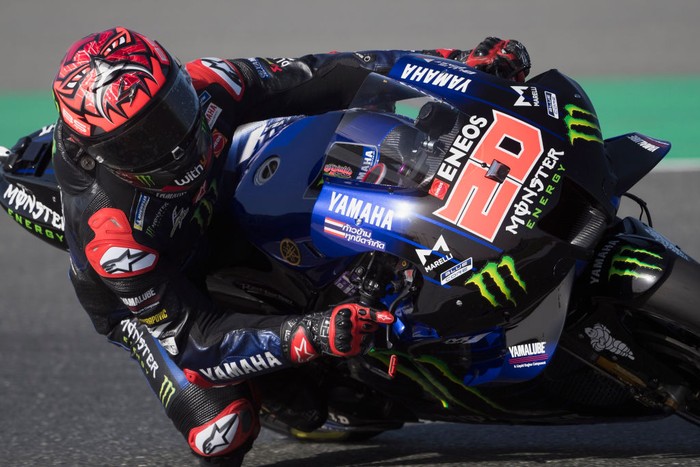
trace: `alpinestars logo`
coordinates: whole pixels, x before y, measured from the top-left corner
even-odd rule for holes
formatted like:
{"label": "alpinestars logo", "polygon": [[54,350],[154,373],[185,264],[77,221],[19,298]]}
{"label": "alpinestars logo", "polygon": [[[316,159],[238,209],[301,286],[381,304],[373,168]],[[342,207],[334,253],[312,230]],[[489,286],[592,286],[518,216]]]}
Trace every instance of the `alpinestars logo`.
{"label": "alpinestars logo", "polygon": [[197,434],[194,441],[197,448],[206,455],[212,455],[222,451],[229,447],[233,441],[239,424],[239,415],[234,413],[223,417],[217,421],[210,427]]}
{"label": "alpinestars logo", "polygon": [[493,262],[488,262],[479,272],[472,275],[465,283],[465,285],[472,284],[477,286],[482,296],[487,299],[493,307],[497,307],[504,306],[503,299],[510,302],[517,307],[517,303],[514,297],[514,292],[508,284],[510,281],[518,289],[527,292],[526,285],[517,272],[515,266],[515,262],[511,256],[503,256],[499,263]]}
{"label": "alpinestars logo", "polygon": [[612,259],[611,267],[608,273],[608,278],[615,276],[631,277],[637,279],[649,278],[656,271],[663,271],[662,267],[648,261],[658,260],[662,260],[662,256],[647,250],[624,246],[619,251]]}
{"label": "alpinestars logo", "polygon": [[151,267],[154,263],[156,258],[154,254],[135,249],[116,247],[111,247],[102,257],[100,264],[107,273],[114,275],[137,272]]}
{"label": "alpinestars logo", "polygon": [[298,334],[294,336],[292,343],[293,354],[293,358],[296,363],[304,363],[309,361],[316,357],[317,355],[316,351],[314,350],[306,336]]}
{"label": "alpinestars logo", "polygon": [[602,136],[598,120],[595,114],[573,104],[569,104],[564,107],[566,114],[563,120],[568,130],[567,135],[572,146],[576,140],[581,140],[585,141],[603,143]]}
{"label": "alpinestars logo", "polygon": [[211,57],[201,58],[201,63],[208,68],[219,77],[220,83],[236,100],[240,100],[243,92],[243,81],[237,68],[227,61],[217,58]]}

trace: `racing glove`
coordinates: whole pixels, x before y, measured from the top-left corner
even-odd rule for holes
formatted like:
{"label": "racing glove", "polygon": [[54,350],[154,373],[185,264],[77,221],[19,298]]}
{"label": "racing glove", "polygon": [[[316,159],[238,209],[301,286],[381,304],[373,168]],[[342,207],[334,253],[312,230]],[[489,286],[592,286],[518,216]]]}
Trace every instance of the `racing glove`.
{"label": "racing glove", "polygon": [[370,349],[373,342],[373,334],[378,328],[379,324],[391,324],[395,319],[390,312],[377,310],[355,303],[346,303],[336,306],[329,311],[313,313],[302,317],[292,318],[283,323],[281,330],[282,349],[285,355],[294,363],[305,363],[323,354],[341,357],[352,357],[366,352]]}
{"label": "racing glove", "polygon": [[464,61],[469,66],[494,75],[500,77],[513,80],[517,82],[524,82],[531,68],[531,63],[529,55],[524,45],[516,40],[503,40],[497,37],[488,37],[470,52]]}

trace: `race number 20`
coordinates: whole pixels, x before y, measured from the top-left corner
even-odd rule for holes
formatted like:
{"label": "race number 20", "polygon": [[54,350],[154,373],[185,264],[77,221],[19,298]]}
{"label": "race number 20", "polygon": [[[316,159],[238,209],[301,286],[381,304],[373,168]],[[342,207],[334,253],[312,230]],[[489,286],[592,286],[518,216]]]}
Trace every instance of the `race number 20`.
{"label": "race number 20", "polygon": [[[540,130],[518,119],[494,110],[494,121],[488,129],[463,168],[443,206],[434,212],[435,215],[471,233],[492,242],[527,177],[543,153],[543,144]],[[507,177],[501,182],[486,177],[489,166],[497,162],[510,168]]]}

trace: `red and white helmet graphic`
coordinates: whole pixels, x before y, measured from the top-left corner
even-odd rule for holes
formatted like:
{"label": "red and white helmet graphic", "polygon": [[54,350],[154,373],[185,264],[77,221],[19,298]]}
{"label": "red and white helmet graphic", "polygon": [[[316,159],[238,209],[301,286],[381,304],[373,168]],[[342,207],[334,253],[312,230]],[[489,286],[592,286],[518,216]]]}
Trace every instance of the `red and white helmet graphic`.
{"label": "red and white helmet graphic", "polygon": [[66,53],[53,84],[53,90],[61,116],[66,124],[79,135],[86,137],[95,136],[115,130],[134,116],[149,103],[166,82],[172,62],[168,54],[157,44],[139,33],[120,27],[90,35],[75,43]]}

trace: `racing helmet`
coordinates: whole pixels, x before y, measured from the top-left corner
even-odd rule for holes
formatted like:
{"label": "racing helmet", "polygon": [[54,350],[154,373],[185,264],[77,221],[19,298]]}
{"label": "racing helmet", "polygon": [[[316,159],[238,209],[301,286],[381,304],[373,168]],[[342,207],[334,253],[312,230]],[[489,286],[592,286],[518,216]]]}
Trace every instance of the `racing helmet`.
{"label": "racing helmet", "polygon": [[101,164],[123,180],[144,191],[159,193],[184,193],[201,185],[211,164],[211,134],[202,114],[197,94],[184,67],[156,42],[137,32],[121,27],[111,29],[89,35],[73,44],[66,53],[53,83],[53,93],[64,129],[63,135],[82,149],[81,154],[90,157],[88,165]]}

